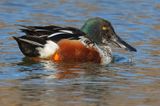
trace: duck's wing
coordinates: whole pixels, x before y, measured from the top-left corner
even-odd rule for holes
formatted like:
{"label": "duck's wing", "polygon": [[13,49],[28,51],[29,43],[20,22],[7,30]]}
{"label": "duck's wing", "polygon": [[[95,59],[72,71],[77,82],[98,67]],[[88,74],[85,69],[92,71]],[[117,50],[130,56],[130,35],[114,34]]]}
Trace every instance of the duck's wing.
{"label": "duck's wing", "polygon": [[63,28],[58,26],[53,25],[45,26],[31,26],[19,25],[17,25],[21,27],[20,30],[25,33],[25,34],[30,36],[30,35],[34,36],[49,35],[56,32],[60,29]]}
{"label": "duck's wing", "polygon": [[31,26],[19,25],[19,26],[23,27],[19,29],[27,35],[25,36],[38,36],[40,38],[51,39],[56,41],[64,38],[69,38],[78,39],[79,36],[83,36],[86,34],[84,33],[78,29],[77,28],[69,27],[61,27],[53,25],[47,26]]}
{"label": "duck's wing", "polygon": [[80,30],[76,28],[70,27],[61,27],[53,25],[47,26],[29,26],[19,25],[23,28],[19,29],[27,35],[25,36],[32,36],[36,37],[37,35],[37,37],[45,40],[48,39],[53,40],[51,41],[57,42],[62,39],[66,39],[81,40],[85,45],[85,41],[87,43],[93,43],[93,41],[89,38],[87,37],[85,33]]}
{"label": "duck's wing", "polygon": [[58,42],[63,39],[78,40],[82,42],[86,47],[93,45],[94,45],[94,42],[93,42],[88,38],[85,36],[86,34],[78,29],[70,27],[66,27],[64,28],[51,25],[53,26],[23,26],[22,25],[23,29],[21,29],[26,35],[19,37],[13,37],[18,43],[20,49],[24,55],[31,57],[38,57],[45,58],[49,57],[49,56],[54,54],[58,48],[58,46],[57,42]]}

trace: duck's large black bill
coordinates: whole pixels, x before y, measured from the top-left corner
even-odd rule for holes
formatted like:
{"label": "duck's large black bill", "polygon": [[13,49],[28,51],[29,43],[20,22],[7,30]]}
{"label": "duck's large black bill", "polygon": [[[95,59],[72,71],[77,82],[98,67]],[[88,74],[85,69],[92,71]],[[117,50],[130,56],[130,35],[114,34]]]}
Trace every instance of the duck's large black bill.
{"label": "duck's large black bill", "polygon": [[138,51],[136,49],[121,39],[121,38],[116,35],[114,38],[112,38],[111,42],[115,45],[121,48],[127,49],[127,50],[135,52]]}

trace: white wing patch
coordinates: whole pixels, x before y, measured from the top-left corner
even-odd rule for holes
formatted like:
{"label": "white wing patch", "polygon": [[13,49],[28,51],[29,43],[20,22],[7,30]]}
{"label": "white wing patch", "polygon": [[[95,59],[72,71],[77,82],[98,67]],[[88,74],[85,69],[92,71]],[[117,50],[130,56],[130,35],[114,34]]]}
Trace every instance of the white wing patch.
{"label": "white wing patch", "polygon": [[42,47],[38,47],[37,50],[38,50],[40,54],[40,58],[47,58],[53,55],[59,48],[59,46],[54,42],[50,40],[48,40],[46,44],[45,44],[43,48]]}
{"label": "white wing patch", "polygon": [[69,30],[58,30],[61,32],[57,32],[52,34],[48,36],[48,38],[51,37],[62,34],[73,34],[73,32]]}
{"label": "white wing patch", "polygon": [[61,34],[66,34],[63,32],[56,32],[58,33],[54,33],[48,36],[48,38],[51,37]]}
{"label": "white wing patch", "polygon": [[66,33],[73,34],[73,32],[69,30],[59,30]]}

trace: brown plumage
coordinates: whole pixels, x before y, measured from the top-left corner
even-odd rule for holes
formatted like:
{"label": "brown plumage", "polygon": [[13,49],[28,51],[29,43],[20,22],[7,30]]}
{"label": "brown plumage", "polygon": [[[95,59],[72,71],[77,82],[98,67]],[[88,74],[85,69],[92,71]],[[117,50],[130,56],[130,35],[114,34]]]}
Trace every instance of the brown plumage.
{"label": "brown plumage", "polygon": [[[101,62],[101,58],[97,50],[94,50],[96,49],[92,47],[88,48],[83,45],[80,41],[76,40],[71,40],[65,39],[58,42],[58,44],[60,49],[56,52],[56,57],[57,55],[59,56],[58,60],[61,61],[71,61],[86,62],[86,61],[91,62],[99,63]],[[52,58],[55,59],[55,57]]]}

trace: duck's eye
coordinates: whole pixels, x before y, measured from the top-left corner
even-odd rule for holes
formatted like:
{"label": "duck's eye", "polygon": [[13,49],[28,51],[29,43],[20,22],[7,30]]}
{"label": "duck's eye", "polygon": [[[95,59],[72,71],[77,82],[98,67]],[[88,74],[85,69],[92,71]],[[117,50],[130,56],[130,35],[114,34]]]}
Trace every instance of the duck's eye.
{"label": "duck's eye", "polygon": [[104,27],[103,25],[102,30],[108,30],[109,28],[105,26]]}

